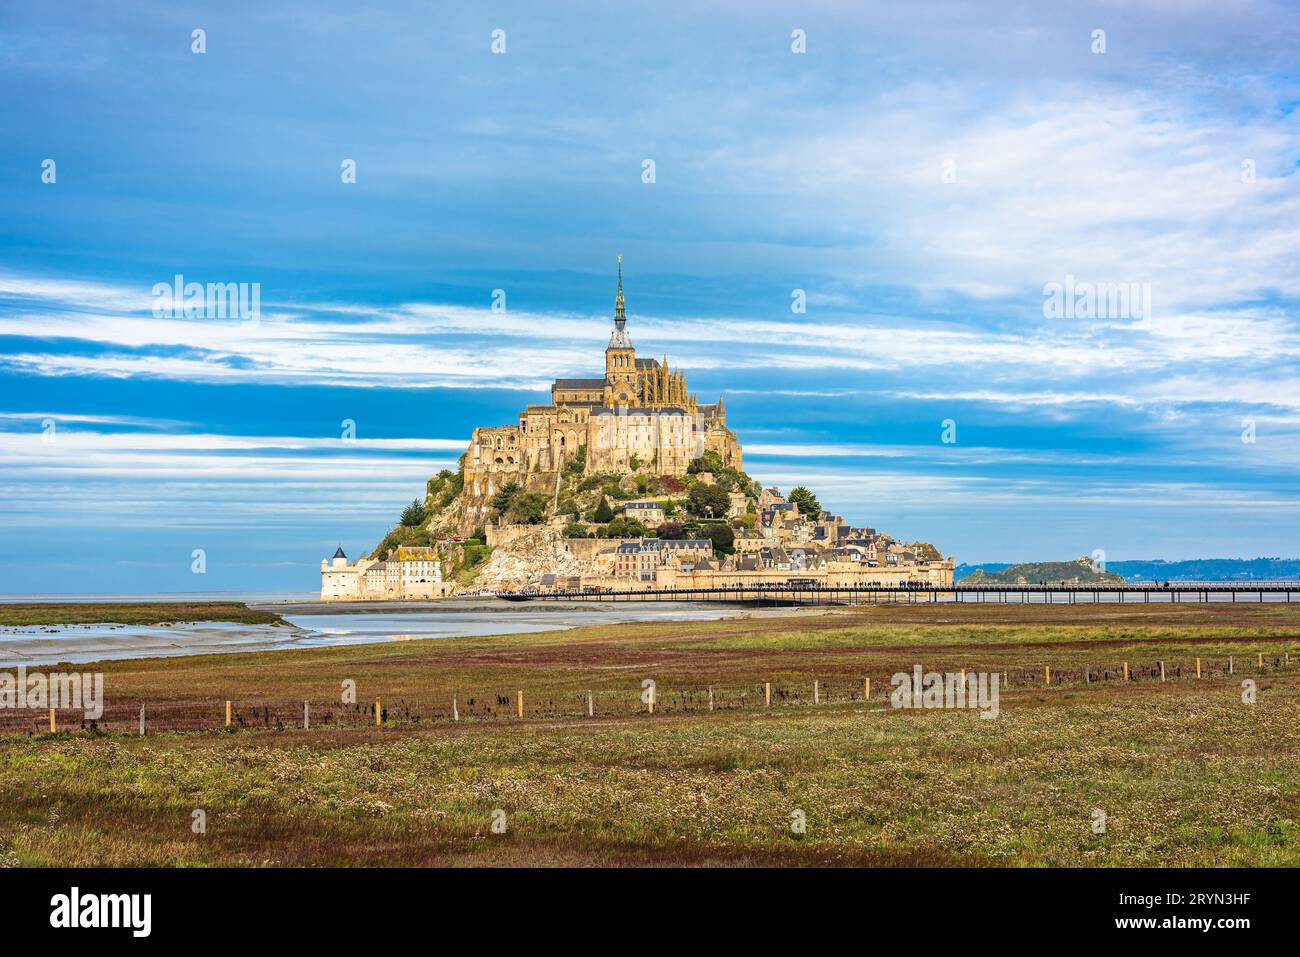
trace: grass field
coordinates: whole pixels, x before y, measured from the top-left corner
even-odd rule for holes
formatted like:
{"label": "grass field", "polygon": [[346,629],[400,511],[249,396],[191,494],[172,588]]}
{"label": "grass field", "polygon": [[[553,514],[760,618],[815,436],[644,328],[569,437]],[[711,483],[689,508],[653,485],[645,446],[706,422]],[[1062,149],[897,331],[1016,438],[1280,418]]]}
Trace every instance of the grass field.
{"label": "grass field", "polygon": [[0,626],[34,626],[105,623],[140,625],[151,625],[206,621],[235,622],[249,624],[285,624],[277,614],[251,609],[241,602],[204,602],[36,603],[0,603]]}
{"label": "grass field", "polygon": [[[12,865],[639,864],[1063,865],[1296,865],[1300,853],[1300,611],[1284,605],[1187,605],[1167,606],[886,606],[745,620],[603,627],[528,636],[457,639],[103,664],[107,699],[122,711],[189,708],[205,730],[137,736],[110,720],[107,731],[0,736],[0,862]],[[928,670],[1005,671],[999,718],[985,721],[973,710],[902,710],[889,707],[889,676],[919,664]],[[639,699],[643,678],[657,681],[659,709],[650,717]],[[351,710],[338,702],[343,680],[355,681],[360,701]],[[222,731],[224,700],[232,699],[243,729]],[[386,721],[374,728],[368,711],[374,698],[385,701]],[[304,698],[312,701],[312,730],[297,727]],[[1243,679],[1256,683],[1257,703],[1243,704]],[[193,811],[206,813],[206,835],[192,832]],[[514,717],[519,689],[525,692],[525,718]],[[597,716],[585,717],[587,689],[597,703]],[[457,696],[462,720],[450,721],[451,696]],[[861,697],[863,677],[872,677],[872,698]],[[720,707],[706,710],[711,687]],[[791,830],[799,811],[807,830]]]}

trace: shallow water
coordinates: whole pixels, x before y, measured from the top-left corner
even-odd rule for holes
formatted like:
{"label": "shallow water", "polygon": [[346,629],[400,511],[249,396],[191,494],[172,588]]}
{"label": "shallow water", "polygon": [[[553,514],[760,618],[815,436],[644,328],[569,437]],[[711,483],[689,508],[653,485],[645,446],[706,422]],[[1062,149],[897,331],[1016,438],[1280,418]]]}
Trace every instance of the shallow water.
{"label": "shallow water", "polygon": [[735,614],[734,608],[686,606],[675,607],[622,605],[601,608],[558,611],[463,611],[384,614],[288,615],[284,620],[314,633],[298,644],[316,645],[364,643],[376,641],[542,632],[592,625],[642,621],[709,620]]}
{"label": "shallow water", "polygon": [[287,615],[291,627],[215,622],[151,626],[107,624],[7,627],[0,630],[0,667],[23,665],[79,664],[96,661],[317,647],[420,639],[555,631],[579,626],[640,621],[709,620],[735,614],[736,609],[718,606],[619,605],[533,612],[517,606],[501,609],[307,615]]}

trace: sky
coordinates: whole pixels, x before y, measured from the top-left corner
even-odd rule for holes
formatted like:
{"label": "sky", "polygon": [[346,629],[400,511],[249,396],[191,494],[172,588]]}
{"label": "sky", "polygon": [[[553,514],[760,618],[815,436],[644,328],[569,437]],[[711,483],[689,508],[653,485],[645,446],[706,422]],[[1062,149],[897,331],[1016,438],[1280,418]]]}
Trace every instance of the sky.
{"label": "sky", "polygon": [[[475,426],[509,424],[558,377],[601,374],[621,253],[631,337],[642,355],[669,356],[704,402],[723,394],[751,476],[769,485],[809,484],[832,511],[905,540],[930,540],[961,563],[1067,559],[1101,550],[1108,560],[1300,555],[1300,9],[1288,2],[1167,0],[1111,2],[739,3],[145,2],[0,5],[0,592],[15,594],[315,590],[322,556],[370,550],[435,471],[453,466]],[[256,320],[160,311],[155,286],[183,281],[258,284]],[[1130,301],[1086,293],[1122,287]]]}

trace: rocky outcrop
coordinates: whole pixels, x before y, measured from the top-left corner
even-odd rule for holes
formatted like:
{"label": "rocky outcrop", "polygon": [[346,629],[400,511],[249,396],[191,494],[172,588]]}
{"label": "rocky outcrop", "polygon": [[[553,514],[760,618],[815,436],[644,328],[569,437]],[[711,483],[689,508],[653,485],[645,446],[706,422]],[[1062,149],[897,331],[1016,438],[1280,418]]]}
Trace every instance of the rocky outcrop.
{"label": "rocky outcrop", "polygon": [[543,574],[554,574],[561,577],[580,575],[581,565],[565,548],[561,532],[547,524],[513,529],[508,546],[496,547],[477,575],[474,586],[491,590],[515,589],[540,582]]}

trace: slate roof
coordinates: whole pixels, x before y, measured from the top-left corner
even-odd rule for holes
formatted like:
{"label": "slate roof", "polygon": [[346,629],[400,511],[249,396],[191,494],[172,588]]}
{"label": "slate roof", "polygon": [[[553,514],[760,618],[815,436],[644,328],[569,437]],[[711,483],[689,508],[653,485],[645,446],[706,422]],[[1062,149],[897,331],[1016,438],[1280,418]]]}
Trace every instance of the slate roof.
{"label": "slate roof", "polygon": [[603,390],[605,383],[605,378],[559,378],[554,381],[552,389],[583,389],[594,390],[598,389]]}
{"label": "slate roof", "polygon": [[[678,407],[667,407],[655,409],[644,407],[629,407],[624,411],[628,414],[637,414],[652,415],[669,413],[681,415],[686,415],[686,411]],[[602,409],[593,415],[600,416],[617,416],[624,413],[618,410],[607,407]]]}

